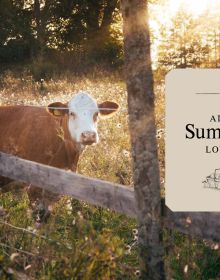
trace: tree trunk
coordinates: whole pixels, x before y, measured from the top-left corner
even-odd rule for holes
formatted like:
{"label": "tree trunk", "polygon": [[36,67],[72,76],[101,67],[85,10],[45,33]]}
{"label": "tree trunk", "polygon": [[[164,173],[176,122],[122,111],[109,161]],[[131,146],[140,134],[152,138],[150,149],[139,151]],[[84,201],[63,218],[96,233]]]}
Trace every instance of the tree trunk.
{"label": "tree trunk", "polygon": [[104,9],[102,22],[100,28],[100,32],[104,38],[105,39],[110,37],[110,27],[113,21],[113,14],[117,6],[118,6],[119,0],[108,0],[107,2],[106,0],[106,5]]}
{"label": "tree trunk", "polygon": [[97,1],[91,0],[89,1],[88,2],[88,9],[86,15],[87,33],[88,40],[94,40],[94,38],[96,35],[99,29],[99,21],[100,15],[102,8],[100,1]]}
{"label": "tree trunk", "polygon": [[105,47],[105,44],[109,42],[111,37],[110,32],[110,27],[113,21],[113,14],[115,10],[118,5],[119,0],[107,0],[105,4],[105,5],[100,1],[91,2],[91,4],[89,1],[89,6],[87,18],[87,22],[88,44],[90,48],[90,53],[93,55],[98,55],[102,56],[102,53]]}
{"label": "tree trunk", "polygon": [[129,121],[133,158],[133,174],[136,200],[138,208],[140,261],[141,279],[165,279],[163,259],[162,230],[161,227],[161,214],[160,181],[157,148],[154,108],[153,75],[152,73],[150,50],[150,39],[148,23],[147,0],[121,0],[123,18],[125,61],[125,67],[128,97]]}
{"label": "tree trunk", "polygon": [[34,15],[36,23],[37,38],[39,46],[39,54],[40,56],[44,54],[43,53],[45,46],[46,42],[45,41],[45,23],[40,6],[40,1],[38,0],[34,0]]}

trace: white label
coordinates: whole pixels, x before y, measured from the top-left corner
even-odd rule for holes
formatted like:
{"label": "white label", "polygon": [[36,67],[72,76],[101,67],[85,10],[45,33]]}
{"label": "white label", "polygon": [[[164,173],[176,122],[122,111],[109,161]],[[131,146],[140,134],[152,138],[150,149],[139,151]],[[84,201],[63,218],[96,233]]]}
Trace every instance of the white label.
{"label": "white label", "polygon": [[173,211],[220,211],[220,70],[214,69],[178,69],[169,72],[166,78],[166,158],[166,176],[165,180],[166,194],[166,205]]}

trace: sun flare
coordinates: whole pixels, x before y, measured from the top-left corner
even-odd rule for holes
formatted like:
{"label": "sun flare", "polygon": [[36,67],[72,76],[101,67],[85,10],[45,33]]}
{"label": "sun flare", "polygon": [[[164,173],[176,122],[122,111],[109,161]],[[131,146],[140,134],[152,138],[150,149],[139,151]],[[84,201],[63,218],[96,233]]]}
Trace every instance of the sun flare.
{"label": "sun flare", "polygon": [[169,0],[168,3],[170,10],[170,12],[171,14],[175,14],[181,7],[187,10],[195,17],[199,16],[199,15],[207,10],[210,10],[216,6],[219,2],[219,0]]}
{"label": "sun flare", "polygon": [[160,25],[169,26],[170,23],[173,17],[182,9],[191,14],[192,18],[196,18],[200,16],[206,12],[206,11],[213,15],[218,16],[218,12],[220,7],[220,0],[165,0],[164,4],[160,7],[161,9],[159,14],[158,15],[158,10],[156,5],[152,5],[150,11],[155,15],[151,17],[149,21],[150,25],[150,26],[156,33],[159,31],[159,27]]}
{"label": "sun flare", "polygon": [[[216,23],[210,22],[206,22],[206,29],[211,24],[215,30],[220,24],[219,11],[220,13],[220,0],[165,0],[161,6],[159,11],[158,6],[154,5],[150,5],[150,15],[149,24],[155,39],[152,40],[152,44],[151,51],[152,61],[157,61],[158,53],[158,48],[160,44],[161,40],[163,40],[163,35],[161,35],[161,28],[164,28],[171,31],[173,25],[173,21],[176,17],[179,11],[183,11],[191,18],[197,20],[202,25],[206,16],[206,12],[210,19],[210,15],[213,21],[214,18]],[[153,67],[156,67],[156,64],[153,63]]]}

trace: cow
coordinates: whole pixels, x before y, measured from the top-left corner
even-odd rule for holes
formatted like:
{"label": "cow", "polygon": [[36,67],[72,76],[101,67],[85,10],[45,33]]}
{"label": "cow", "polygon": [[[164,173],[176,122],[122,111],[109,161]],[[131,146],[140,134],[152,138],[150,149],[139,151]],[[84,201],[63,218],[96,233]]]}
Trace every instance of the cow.
{"label": "cow", "polygon": [[[88,145],[92,145],[98,143],[99,139],[97,128],[97,121],[99,116],[104,117],[113,115],[117,111],[119,107],[117,103],[108,101],[98,104],[94,98],[87,92],[80,92],[72,97],[68,103],[55,102],[48,105],[47,108],[39,107],[16,105],[18,106],[0,106],[0,151],[18,156],[25,159],[60,168],[69,170],[76,172],[79,157]],[[38,220],[42,220],[49,212],[48,207],[58,200],[59,196],[43,190],[35,186],[29,186],[27,190],[31,207],[37,209],[41,209],[43,214],[38,216]]]}

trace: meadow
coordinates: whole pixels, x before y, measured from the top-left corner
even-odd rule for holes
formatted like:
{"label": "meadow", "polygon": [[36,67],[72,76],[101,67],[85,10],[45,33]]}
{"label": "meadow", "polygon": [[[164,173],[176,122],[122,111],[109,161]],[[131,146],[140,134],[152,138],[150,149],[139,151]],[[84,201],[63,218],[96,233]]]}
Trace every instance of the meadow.
{"label": "meadow", "polygon": [[[85,280],[94,279],[139,279],[137,236],[138,232],[136,221],[125,216],[102,208],[89,205],[87,203],[64,197],[57,203],[47,223],[39,229],[35,229],[35,222],[29,209],[27,196],[18,183],[14,183],[9,186],[11,191],[7,193],[0,192],[0,279],[29,279],[46,280],[81,279]],[[126,87],[121,74],[96,70],[92,73],[78,76],[67,72],[61,75],[55,75],[41,82],[35,80],[29,71],[15,72],[6,71],[0,77],[0,105],[21,104],[43,106],[56,101],[66,102],[76,93],[80,90],[89,91],[98,101],[111,100],[118,102],[121,109],[114,117],[98,121],[100,143],[92,147],[88,147],[81,157],[77,173],[125,185],[132,186],[132,165],[128,123]],[[165,259],[168,278],[177,280],[186,279],[194,280],[207,279],[220,279],[220,252],[218,244],[198,239],[193,239],[185,235],[168,230],[164,230]],[[164,83],[155,82],[158,151],[160,163],[161,179],[161,191],[164,196],[164,174],[165,170],[164,155]]]}

